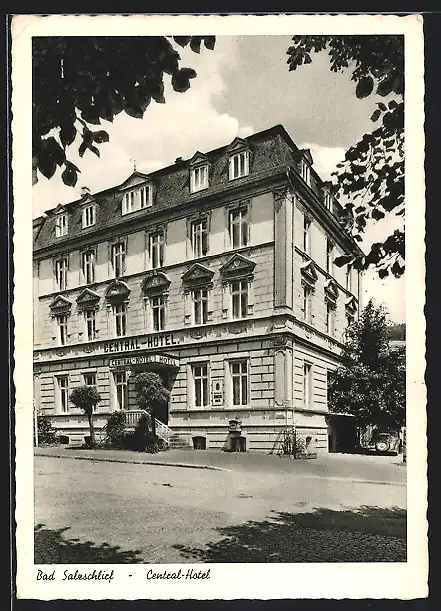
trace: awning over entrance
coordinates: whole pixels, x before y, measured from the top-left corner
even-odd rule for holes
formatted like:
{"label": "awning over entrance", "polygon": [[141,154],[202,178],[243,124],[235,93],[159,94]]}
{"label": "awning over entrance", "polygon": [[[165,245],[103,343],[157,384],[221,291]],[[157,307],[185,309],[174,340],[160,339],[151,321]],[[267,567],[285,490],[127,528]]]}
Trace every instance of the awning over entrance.
{"label": "awning over entrance", "polygon": [[127,357],[121,357],[109,358],[109,367],[135,366],[137,365],[152,364],[160,365],[175,369],[179,369],[179,359],[178,357],[166,354],[151,353],[144,355],[139,355]]}

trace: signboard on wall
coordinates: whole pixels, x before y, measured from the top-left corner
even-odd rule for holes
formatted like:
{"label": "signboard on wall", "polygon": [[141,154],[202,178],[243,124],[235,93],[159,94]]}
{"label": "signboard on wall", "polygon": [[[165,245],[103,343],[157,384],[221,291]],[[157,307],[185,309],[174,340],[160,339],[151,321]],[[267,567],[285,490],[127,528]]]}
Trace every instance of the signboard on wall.
{"label": "signboard on wall", "polygon": [[215,406],[223,405],[223,381],[221,380],[213,380],[212,383],[212,405]]}
{"label": "signboard on wall", "polygon": [[153,363],[165,365],[170,367],[179,368],[179,359],[178,359],[164,355],[156,354],[148,354],[148,355],[128,357],[124,358],[113,358],[109,359],[109,366],[114,367],[129,366],[136,365]]}
{"label": "signboard on wall", "polygon": [[165,334],[148,336],[144,338],[134,338],[123,340],[117,340],[109,341],[104,343],[104,353],[115,353],[140,350],[177,345],[180,343],[179,339],[173,333],[167,333]]}

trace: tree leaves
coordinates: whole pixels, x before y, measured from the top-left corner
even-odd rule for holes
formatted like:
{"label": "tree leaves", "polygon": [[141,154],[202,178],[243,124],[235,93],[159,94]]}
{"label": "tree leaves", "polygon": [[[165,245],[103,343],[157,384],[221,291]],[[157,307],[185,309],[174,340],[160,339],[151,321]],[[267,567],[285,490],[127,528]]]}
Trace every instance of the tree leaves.
{"label": "tree leaves", "polygon": [[[337,171],[332,173],[334,184],[338,185],[337,197],[347,202],[339,218],[340,223],[347,232],[351,233],[356,241],[362,241],[361,235],[369,223],[381,220],[391,213],[404,218],[404,103],[402,98],[404,89],[404,37],[397,35],[369,36],[365,35],[335,36],[312,36],[298,35],[292,37],[293,43],[287,50],[289,69],[294,70],[306,62],[305,58],[326,48],[329,55],[331,72],[339,72],[348,69],[355,84],[355,95],[359,100],[376,94],[382,97],[394,95],[402,99],[394,99],[387,102],[377,102],[377,106],[370,118],[377,126],[372,133],[366,134],[353,146],[346,151],[344,161],[337,165]],[[373,245],[366,256],[353,257],[349,264],[365,269],[370,266],[379,270],[390,270],[394,275],[404,273],[404,247],[399,239],[393,234],[381,245]],[[337,258],[337,266],[347,264],[347,259]],[[381,271],[381,276],[385,277],[385,272]]]}
{"label": "tree leaves", "polygon": [[[78,155],[82,158],[88,150],[99,156],[99,146],[109,141],[109,134],[103,130],[92,131],[91,126],[100,125],[102,120],[111,121],[122,111],[134,118],[142,119],[152,99],[157,103],[165,103],[164,86],[164,74],[170,74],[174,91],[186,92],[197,73],[191,68],[179,68],[180,56],[173,44],[185,47],[189,44],[192,52],[201,53],[203,43],[205,49],[213,50],[215,46],[215,36],[188,36],[166,37],[159,36],[131,37],[106,36],[94,37],[55,37],[34,37],[32,43],[32,90],[33,114],[32,131],[33,153],[33,170],[36,177],[37,167],[47,179],[53,176],[58,166],[64,166],[62,177],[64,184],[74,186],[79,171],[66,157],[70,146],[74,145],[77,136],[82,135],[78,147]],[[52,136],[52,130],[58,134],[59,142]]]}
{"label": "tree leaves", "polygon": [[342,353],[342,365],[330,374],[330,383],[328,389],[328,404],[331,412],[349,413],[353,415],[358,426],[373,425],[394,428],[400,428],[405,422],[405,385],[406,381],[405,364],[405,355],[391,347],[390,340],[389,323],[384,308],[376,308],[371,300],[361,313],[359,321],[348,327],[346,341]]}
{"label": "tree leaves", "polygon": [[372,93],[374,86],[374,82],[372,77],[368,76],[359,80],[356,86],[356,95],[359,100],[368,96]]}

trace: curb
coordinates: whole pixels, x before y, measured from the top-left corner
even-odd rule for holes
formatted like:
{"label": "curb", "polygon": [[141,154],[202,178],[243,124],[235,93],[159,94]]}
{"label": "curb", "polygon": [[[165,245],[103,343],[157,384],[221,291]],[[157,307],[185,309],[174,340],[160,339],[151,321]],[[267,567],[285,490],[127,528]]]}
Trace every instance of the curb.
{"label": "curb", "polygon": [[163,466],[197,469],[213,470],[218,471],[231,471],[229,469],[208,465],[193,464],[185,463],[149,461],[136,460],[119,458],[105,457],[77,456],[70,456],[63,454],[47,454],[35,452],[34,456],[62,458],[77,460],[86,460],[102,462],[106,462],[128,464],[150,465]]}

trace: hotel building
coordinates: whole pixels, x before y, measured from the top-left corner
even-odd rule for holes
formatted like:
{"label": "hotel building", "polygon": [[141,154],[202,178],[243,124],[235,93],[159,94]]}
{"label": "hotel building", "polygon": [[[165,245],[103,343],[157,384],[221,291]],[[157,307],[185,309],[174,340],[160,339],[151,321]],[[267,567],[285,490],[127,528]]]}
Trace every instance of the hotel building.
{"label": "hotel building", "polygon": [[170,391],[170,402],[155,416],[190,448],[196,439],[206,448],[225,448],[231,426],[239,432],[241,450],[275,452],[285,429],[294,425],[300,434],[312,438],[319,453],[328,451],[327,373],[337,366],[346,326],[358,316],[361,288],[360,274],[349,266],[337,267],[333,262],[338,255],[361,252],[339,221],[341,207],[314,169],[310,151],[298,149],[281,124],[207,153],[196,152],[190,160],[177,159],[173,165],[148,174],[135,171],[123,184],[94,194],[85,189],[81,199],[52,209],[34,221],[33,269],[34,279],[34,402],[39,414],[48,415],[64,442],[83,441],[88,434],[87,418],[69,403],[69,394],[76,385],[95,385],[102,397],[94,416],[98,437],[113,410],[137,409],[133,380],[139,371],[156,371]]}

